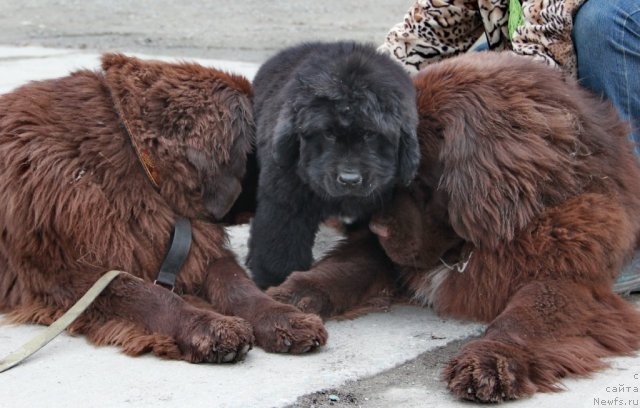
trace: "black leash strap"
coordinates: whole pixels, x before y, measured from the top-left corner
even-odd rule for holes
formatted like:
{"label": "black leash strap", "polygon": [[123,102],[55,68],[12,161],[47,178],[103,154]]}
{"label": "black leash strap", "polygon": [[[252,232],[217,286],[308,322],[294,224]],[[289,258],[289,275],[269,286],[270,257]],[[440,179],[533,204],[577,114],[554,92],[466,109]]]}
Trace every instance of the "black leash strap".
{"label": "black leash strap", "polygon": [[190,220],[182,217],[178,217],[170,238],[169,248],[154,283],[173,291],[175,286],[176,279],[187,257],[190,250],[192,238],[192,232]]}

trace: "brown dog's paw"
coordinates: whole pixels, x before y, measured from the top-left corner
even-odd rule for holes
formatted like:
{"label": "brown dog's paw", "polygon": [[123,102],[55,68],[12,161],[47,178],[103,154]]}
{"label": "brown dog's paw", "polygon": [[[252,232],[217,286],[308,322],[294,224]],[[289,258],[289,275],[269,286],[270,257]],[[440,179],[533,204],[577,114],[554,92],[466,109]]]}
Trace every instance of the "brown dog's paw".
{"label": "brown dog's paw", "polygon": [[271,287],[265,292],[270,296],[277,301],[283,303],[293,305],[303,312],[316,314],[327,318],[331,312],[331,305],[329,297],[326,293],[308,281],[308,274],[305,272],[293,272],[283,284],[277,287]]}
{"label": "brown dog's paw", "polygon": [[178,344],[185,360],[194,363],[229,363],[238,361],[243,359],[254,343],[253,329],[249,323],[241,318],[225,316],[213,312],[203,311],[198,311],[190,317],[182,328],[181,333],[178,337]]}
{"label": "brown dog's paw", "polygon": [[303,313],[292,306],[270,300],[262,309],[260,315],[253,323],[257,345],[269,352],[300,354],[314,350],[326,344],[328,334],[320,317],[313,314]]}
{"label": "brown dog's paw", "polygon": [[503,343],[495,341],[480,339],[467,344],[459,354],[450,361],[444,372],[444,376],[450,391],[458,398],[474,401],[487,402],[498,402],[522,398],[535,392],[537,388],[530,378],[527,362],[528,358],[523,351]]}

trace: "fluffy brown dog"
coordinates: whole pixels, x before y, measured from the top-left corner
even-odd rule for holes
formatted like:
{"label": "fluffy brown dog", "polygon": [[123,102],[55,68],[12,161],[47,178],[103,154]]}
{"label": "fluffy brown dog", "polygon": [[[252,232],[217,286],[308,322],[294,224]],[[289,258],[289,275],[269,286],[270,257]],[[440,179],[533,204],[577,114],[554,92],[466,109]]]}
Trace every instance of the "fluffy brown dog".
{"label": "fluffy brown dog", "polygon": [[603,366],[600,357],[630,353],[640,346],[640,312],[611,291],[616,272],[635,249],[640,228],[640,172],[627,137],[627,130],[611,107],[589,95],[574,83],[567,84],[556,71],[521,57],[476,53],[433,65],[416,77],[422,162],[417,178],[407,189],[398,193],[391,208],[374,218],[370,227],[378,237],[365,233],[350,240],[308,272],[294,274],[281,286],[270,291],[275,298],[298,305],[304,310],[330,316],[369,306],[389,295],[407,295],[445,315],[491,322],[483,338],[468,343],[450,362],[443,373],[451,391],[460,398],[483,401],[498,401],[519,398],[537,391],[558,390],[557,380],[567,375],[585,375]]}
{"label": "fluffy brown dog", "polygon": [[[260,292],[225,246],[226,235],[223,226],[210,222],[225,215],[238,195],[253,134],[253,123],[250,107],[251,86],[246,79],[197,65],[142,61],[120,55],[105,55],[100,72],[78,71],[65,78],[29,84],[0,98],[0,224],[3,228],[0,243],[0,312],[9,312],[13,321],[49,324],[63,313],[108,269],[121,269],[133,275],[120,275],[82,316],[71,326],[70,332],[83,333],[95,344],[116,344],[132,355],[150,351],[160,356],[194,362],[226,362],[241,359],[255,342],[267,351],[301,353],[325,343],[326,333],[319,318],[281,304]],[[178,215],[192,219],[193,242],[175,289],[189,301],[162,287],[152,284],[165,254],[173,225]]]}

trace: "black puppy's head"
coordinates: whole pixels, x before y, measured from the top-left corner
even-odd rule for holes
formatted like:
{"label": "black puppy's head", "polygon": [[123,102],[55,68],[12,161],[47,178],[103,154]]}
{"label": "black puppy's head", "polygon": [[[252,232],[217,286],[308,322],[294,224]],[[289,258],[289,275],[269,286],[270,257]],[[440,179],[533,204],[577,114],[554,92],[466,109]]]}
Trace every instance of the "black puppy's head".
{"label": "black puppy's head", "polygon": [[376,53],[373,47],[342,42],[339,49],[300,68],[290,85],[288,101],[280,112],[275,131],[274,158],[282,165],[297,164],[297,174],[320,196],[336,198],[348,196],[373,196],[397,183],[407,184],[413,179],[419,163],[419,152],[416,136],[417,118],[414,88],[410,79],[401,67],[387,57]]}

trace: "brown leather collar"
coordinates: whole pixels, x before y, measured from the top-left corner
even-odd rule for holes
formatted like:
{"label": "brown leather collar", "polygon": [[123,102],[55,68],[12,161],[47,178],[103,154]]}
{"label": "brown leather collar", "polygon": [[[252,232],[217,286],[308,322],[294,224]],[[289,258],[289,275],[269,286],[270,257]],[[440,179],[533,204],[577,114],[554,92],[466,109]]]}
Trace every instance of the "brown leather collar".
{"label": "brown leather collar", "polygon": [[129,125],[123,113],[123,111],[117,98],[112,94],[112,100],[117,113],[124,127],[136,154],[148,178],[154,187],[158,190],[160,189],[160,179],[152,156],[148,149],[140,147],[136,141]]}
{"label": "brown leather collar", "polygon": [[[160,269],[154,283],[173,291],[175,286],[176,279],[189,253],[192,239],[191,223],[189,219],[179,216],[170,237],[169,247]],[[148,178],[157,191],[160,189],[159,176],[154,164],[153,159],[148,149],[141,149],[137,143],[127,121],[117,98],[112,97],[116,111],[125,129],[138,158]]]}

